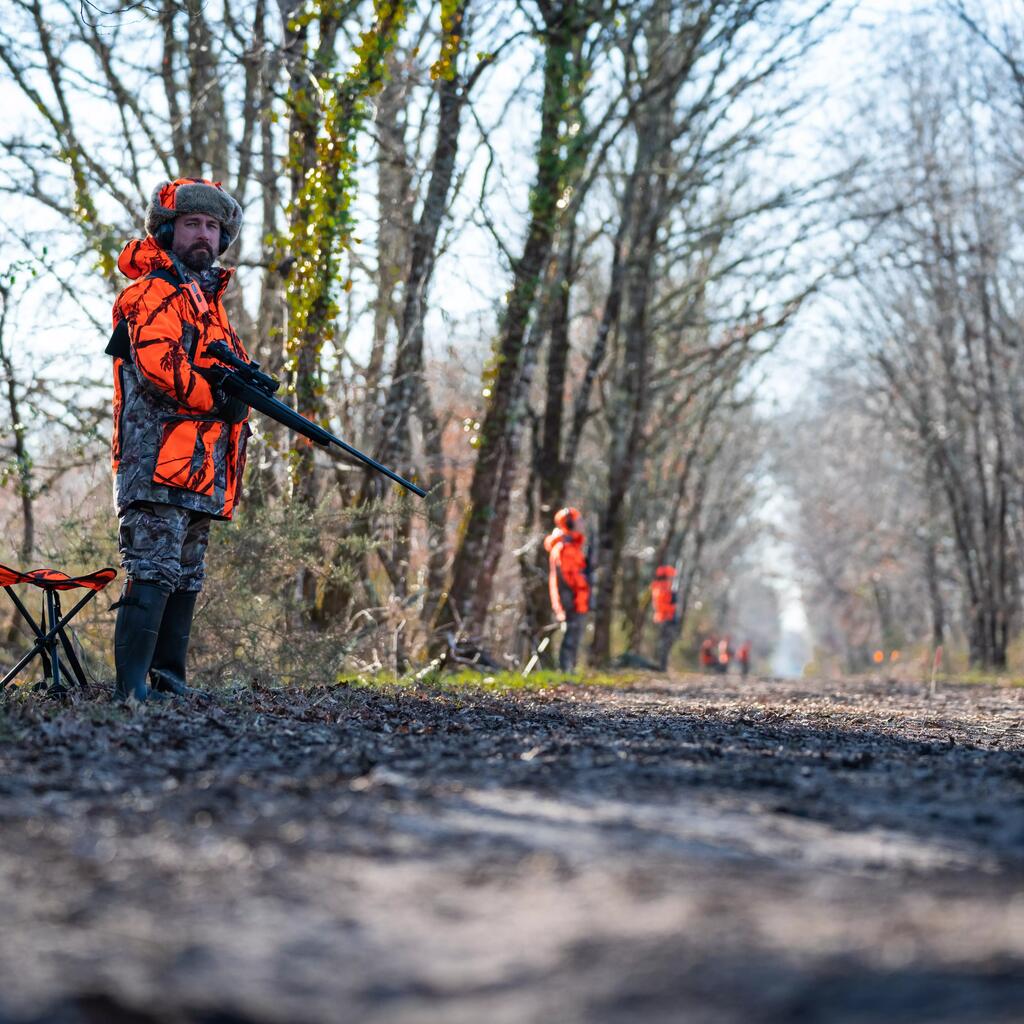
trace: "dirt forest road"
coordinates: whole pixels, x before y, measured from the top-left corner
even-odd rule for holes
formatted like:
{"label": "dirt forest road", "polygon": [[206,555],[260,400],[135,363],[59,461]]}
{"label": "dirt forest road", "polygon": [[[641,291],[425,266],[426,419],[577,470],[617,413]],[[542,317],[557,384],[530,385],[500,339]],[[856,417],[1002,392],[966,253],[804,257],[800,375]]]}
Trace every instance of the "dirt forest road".
{"label": "dirt forest road", "polygon": [[296,692],[239,690],[212,706],[123,712],[99,702],[62,710],[15,702],[0,711],[0,1022],[45,1024],[318,1024],[332,1022],[481,1024],[665,1022],[669,1023],[1024,1021],[1024,690],[945,686],[934,701],[907,685],[687,678],[642,680],[624,688],[570,687],[534,692],[376,690],[344,687]]}

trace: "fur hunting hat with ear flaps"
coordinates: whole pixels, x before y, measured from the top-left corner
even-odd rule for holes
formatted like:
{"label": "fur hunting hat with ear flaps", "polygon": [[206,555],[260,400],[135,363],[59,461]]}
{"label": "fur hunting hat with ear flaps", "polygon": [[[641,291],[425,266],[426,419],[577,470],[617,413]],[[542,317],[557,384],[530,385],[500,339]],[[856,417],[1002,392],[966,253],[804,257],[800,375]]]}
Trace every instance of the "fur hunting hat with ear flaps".
{"label": "fur hunting hat with ear flaps", "polygon": [[204,179],[180,178],[174,181],[163,182],[154,189],[146,214],[145,226],[148,233],[152,236],[160,226],[183,214],[196,213],[206,214],[217,219],[229,236],[229,244],[235,241],[240,231],[242,220],[242,210],[238,202],[224,190],[219,182],[212,182]]}

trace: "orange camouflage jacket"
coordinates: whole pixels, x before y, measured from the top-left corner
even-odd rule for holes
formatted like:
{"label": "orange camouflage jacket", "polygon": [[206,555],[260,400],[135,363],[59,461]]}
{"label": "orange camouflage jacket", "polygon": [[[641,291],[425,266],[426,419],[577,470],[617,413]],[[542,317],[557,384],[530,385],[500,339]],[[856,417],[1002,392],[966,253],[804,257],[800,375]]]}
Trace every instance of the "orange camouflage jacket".
{"label": "orange camouflage jacket", "polygon": [[578,614],[586,614],[589,609],[590,585],[585,573],[587,560],[584,549],[584,536],[581,532],[557,527],[544,539],[544,545],[549,554],[549,592],[553,611],[558,621],[563,621]]}
{"label": "orange camouflage jacket", "polygon": [[666,576],[654,580],[651,584],[651,591],[654,623],[659,624],[676,621],[677,608],[672,579]]}
{"label": "orange camouflage jacket", "polygon": [[148,276],[156,272],[172,272],[180,283],[182,270],[152,237],[128,242],[118,259],[119,270],[134,281],[120,293],[112,309],[115,332],[124,321],[130,343],[130,358],[114,358],[114,429],[112,443],[115,505],[119,513],[139,502],[160,502],[230,520],[239,497],[249,428],[247,422],[231,424],[219,416],[214,388],[195,368],[220,365],[205,354],[207,344],[222,339],[242,358],[249,358],[227,318],[222,298],[233,271],[222,268],[212,295],[204,295],[195,283],[186,288],[171,280]]}

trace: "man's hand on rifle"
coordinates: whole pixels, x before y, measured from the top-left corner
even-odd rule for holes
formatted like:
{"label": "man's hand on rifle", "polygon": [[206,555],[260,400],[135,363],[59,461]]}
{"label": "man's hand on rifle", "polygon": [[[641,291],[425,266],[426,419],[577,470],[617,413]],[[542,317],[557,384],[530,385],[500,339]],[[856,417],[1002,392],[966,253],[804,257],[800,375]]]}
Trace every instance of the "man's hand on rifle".
{"label": "man's hand on rifle", "polygon": [[215,401],[215,414],[229,424],[236,424],[242,422],[248,416],[249,406],[242,400],[226,394],[222,387],[224,379],[229,375],[229,371],[218,366],[200,367],[199,371],[212,387]]}
{"label": "man's hand on rifle", "polygon": [[225,394],[219,387],[215,387],[214,394],[217,403],[216,410],[218,416],[230,424],[238,424],[245,420],[249,412],[249,406],[242,400]]}

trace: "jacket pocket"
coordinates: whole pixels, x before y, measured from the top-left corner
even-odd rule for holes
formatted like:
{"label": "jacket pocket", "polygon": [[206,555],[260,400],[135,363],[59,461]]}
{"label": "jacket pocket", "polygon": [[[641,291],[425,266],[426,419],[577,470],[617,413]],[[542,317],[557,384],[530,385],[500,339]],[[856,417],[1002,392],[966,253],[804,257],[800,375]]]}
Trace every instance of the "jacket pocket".
{"label": "jacket pocket", "polygon": [[218,457],[223,453],[226,425],[221,419],[171,419],[163,424],[161,441],[153,477],[154,484],[179,488],[203,495],[212,495],[215,489]]}

